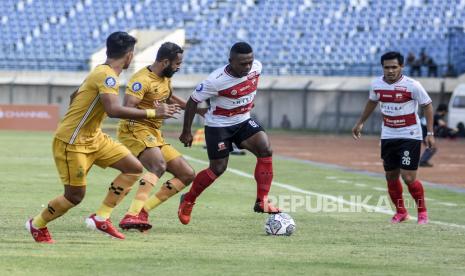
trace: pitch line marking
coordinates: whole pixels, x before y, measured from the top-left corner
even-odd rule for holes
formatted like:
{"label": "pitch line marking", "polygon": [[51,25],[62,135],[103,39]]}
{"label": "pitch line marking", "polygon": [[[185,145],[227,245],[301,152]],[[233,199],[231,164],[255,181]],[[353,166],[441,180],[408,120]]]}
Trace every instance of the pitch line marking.
{"label": "pitch line marking", "polygon": [[[291,191],[308,195],[318,196],[326,198],[334,201],[340,203],[346,204],[346,205],[362,207],[368,210],[372,210],[374,212],[390,215],[394,215],[394,211],[383,208],[380,208],[372,205],[356,203],[345,200],[339,197],[327,194],[319,193],[302,189],[289,184],[282,183],[275,181],[271,182],[275,186]],[[460,228],[465,229],[465,225],[451,223],[433,220],[430,220],[429,223],[439,225]],[[232,168],[227,168],[228,172],[251,179],[254,179],[254,176],[248,173]],[[208,165],[210,163],[203,160],[198,159],[187,155],[183,155],[186,159],[200,164]],[[412,219],[416,220],[418,217],[410,216]]]}

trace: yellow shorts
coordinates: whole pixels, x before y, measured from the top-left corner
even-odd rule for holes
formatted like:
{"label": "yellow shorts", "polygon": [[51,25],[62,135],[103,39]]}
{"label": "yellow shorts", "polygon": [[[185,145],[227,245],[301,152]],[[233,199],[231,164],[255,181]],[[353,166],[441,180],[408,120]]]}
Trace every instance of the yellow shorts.
{"label": "yellow shorts", "polygon": [[176,149],[165,141],[162,134],[161,130],[149,127],[142,124],[134,123],[129,123],[126,121],[120,121],[118,129],[118,140],[123,144],[131,151],[134,156],[139,156],[141,152],[148,148],[159,147],[164,159],[167,163],[173,160],[178,157],[183,156]]}
{"label": "yellow shorts", "polygon": [[86,186],[86,176],[94,163],[100,167],[105,168],[115,163],[130,154],[129,150],[122,144],[113,140],[108,135],[101,133],[96,140],[97,142],[91,145],[74,145],[66,143],[63,141],[55,138],[53,142],[53,153],[57,169],[63,185],[82,186]]}

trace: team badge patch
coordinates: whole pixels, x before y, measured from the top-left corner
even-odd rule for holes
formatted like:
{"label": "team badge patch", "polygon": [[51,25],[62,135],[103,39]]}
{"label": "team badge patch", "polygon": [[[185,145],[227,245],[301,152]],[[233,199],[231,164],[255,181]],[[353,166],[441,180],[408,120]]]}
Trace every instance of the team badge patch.
{"label": "team badge patch", "polygon": [[108,87],[112,88],[116,85],[116,81],[115,78],[111,77],[107,77],[105,80],[105,85]]}
{"label": "team badge patch", "polygon": [[200,83],[196,88],[196,90],[195,88],[196,92],[201,92],[203,89],[203,85],[204,87],[203,83]]}
{"label": "team badge patch", "polygon": [[136,92],[140,91],[142,88],[142,84],[139,82],[135,82],[134,84],[133,82],[132,89],[135,93]]}
{"label": "team badge patch", "polygon": [[157,141],[156,140],[156,138],[152,135],[148,135],[146,138],[147,141],[152,143],[153,142]]}
{"label": "team badge patch", "polygon": [[226,149],[226,146],[224,142],[219,142],[218,145],[218,151],[221,151]]}

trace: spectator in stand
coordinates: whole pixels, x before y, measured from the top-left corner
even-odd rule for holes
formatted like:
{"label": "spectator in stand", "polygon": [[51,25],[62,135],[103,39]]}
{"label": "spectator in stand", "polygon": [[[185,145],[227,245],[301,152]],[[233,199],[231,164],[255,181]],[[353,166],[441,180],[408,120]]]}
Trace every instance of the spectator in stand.
{"label": "spectator in stand", "polygon": [[432,57],[428,57],[427,65],[428,71],[428,77],[438,77],[438,67],[433,58]]}
{"label": "spectator in stand", "polygon": [[421,76],[421,70],[420,61],[416,59],[416,57],[414,53],[410,51],[407,57],[407,61],[406,63],[409,67],[410,65],[410,76],[412,77],[416,75],[417,76]]}

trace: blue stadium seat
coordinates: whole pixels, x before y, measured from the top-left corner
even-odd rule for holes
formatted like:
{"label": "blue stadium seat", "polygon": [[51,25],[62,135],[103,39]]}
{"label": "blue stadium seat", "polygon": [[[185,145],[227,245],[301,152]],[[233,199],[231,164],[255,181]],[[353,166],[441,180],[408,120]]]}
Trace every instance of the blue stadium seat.
{"label": "blue stadium seat", "polygon": [[[382,1],[368,1],[366,6],[360,6],[359,2],[343,0],[325,1],[312,1],[312,5],[306,7],[305,0],[283,1],[210,0],[174,0],[170,1],[156,0],[121,0],[105,1],[73,0],[42,0],[23,4],[22,10],[18,10],[18,1],[0,1],[0,18],[8,16],[6,23],[0,23],[0,28],[3,32],[2,48],[14,49],[15,44],[22,43],[25,47],[16,49],[10,59],[0,64],[0,69],[75,70],[86,70],[88,56],[103,44],[105,37],[113,30],[129,30],[134,28],[157,29],[185,27],[187,39],[201,42],[186,49],[184,73],[207,72],[225,63],[228,47],[242,37],[254,46],[267,74],[310,74],[367,75],[378,71],[356,64],[363,63],[377,65],[381,53],[388,50],[398,50],[406,54],[411,51],[417,54],[423,49],[444,69],[450,58],[460,72],[465,71],[465,65],[463,45],[465,41],[463,29],[451,29],[464,24],[465,10],[460,8],[460,1],[426,1],[421,7],[411,6],[406,9],[404,0]],[[450,40],[451,53],[447,54]],[[451,40],[447,34],[453,30]],[[132,18],[128,19],[128,14],[132,14]]]}

